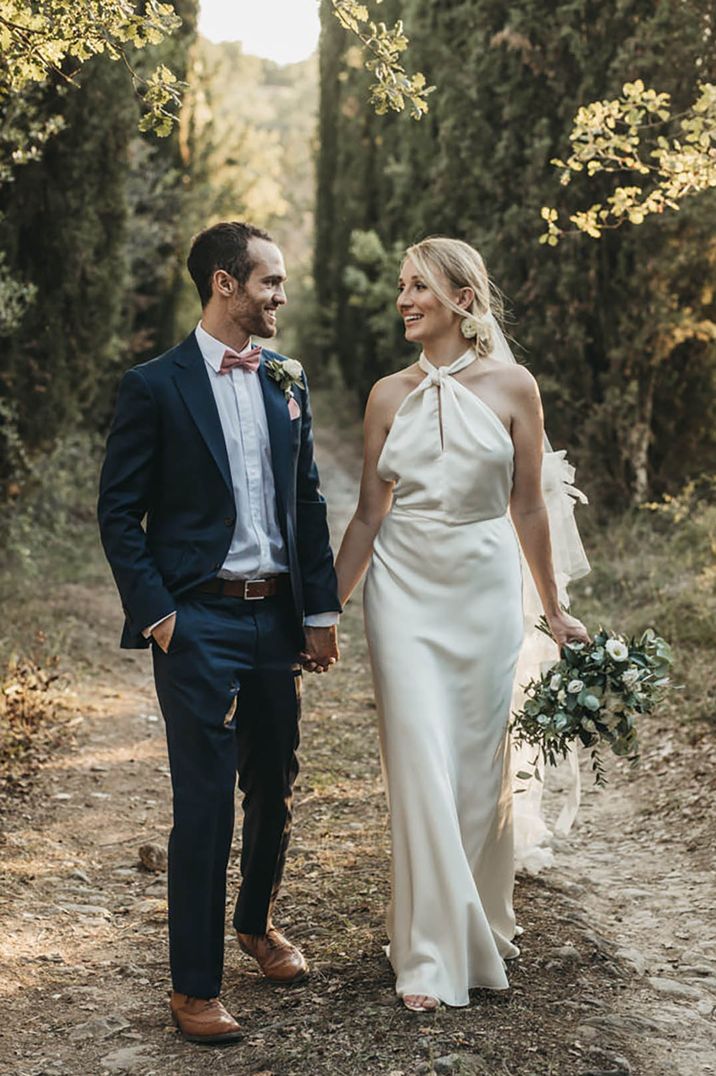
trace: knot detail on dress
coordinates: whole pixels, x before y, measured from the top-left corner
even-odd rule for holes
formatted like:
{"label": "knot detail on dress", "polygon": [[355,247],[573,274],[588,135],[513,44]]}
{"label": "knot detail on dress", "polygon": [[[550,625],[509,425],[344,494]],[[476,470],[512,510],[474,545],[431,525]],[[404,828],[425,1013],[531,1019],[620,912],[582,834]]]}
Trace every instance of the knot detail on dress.
{"label": "knot detail on dress", "polygon": [[436,369],[434,368],[429,371],[426,379],[430,385],[440,386],[446,379],[449,375],[447,373],[446,368],[442,367]]}
{"label": "knot detail on dress", "polygon": [[434,366],[422,352],[417,363],[426,376],[422,384],[425,388],[433,386],[440,387],[447,381],[450,376],[462,370],[476,361],[477,355],[473,348],[470,348],[449,365]]}

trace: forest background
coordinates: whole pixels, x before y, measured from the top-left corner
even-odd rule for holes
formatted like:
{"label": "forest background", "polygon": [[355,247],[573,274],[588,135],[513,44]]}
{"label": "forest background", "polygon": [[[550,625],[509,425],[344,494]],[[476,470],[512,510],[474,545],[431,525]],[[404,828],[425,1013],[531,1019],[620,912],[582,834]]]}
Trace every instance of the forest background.
{"label": "forest background", "polygon": [[[673,644],[679,689],[645,731],[646,755],[641,778],[611,785],[583,855],[604,841],[603,862],[585,860],[580,868],[610,896],[615,840],[643,885],[639,901],[665,899],[641,926],[624,911],[622,944],[651,944],[704,863],[713,863],[712,785],[716,707],[716,243],[714,187],[595,239],[578,232],[548,243],[543,208],[555,206],[562,220],[610,196],[614,177],[602,172],[563,185],[564,170],[549,162],[568,155],[575,112],[588,102],[614,98],[636,80],[670,96],[676,123],[716,74],[712,5],[705,0],[517,0],[386,0],[369,10],[390,24],[402,17],[410,42],[404,65],[434,86],[423,118],[373,108],[365,46],[335,18],[336,0],[321,0],[322,35],[317,56],[285,67],[244,53],[239,44],[213,44],[197,35],[197,0],[146,1],[120,58],[67,56],[48,74],[12,57],[7,34],[16,0],[0,0],[0,599],[0,815],[41,839],[42,827],[12,806],[18,793],[31,795],[38,764],[56,756],[54,676],[102,696],[95,727],[132,737],[136,714],[114,719],[112,706],[138,707],[114,648],[120,614],[94,524],[97,476],[118,382],[124,370],[169,348],[194,327],[200,311],[183,263],[192,234],[218,219],[248,219],[270,230],[285,252],[290,281],[277,347],[304,362],[312,387],[326,482],[351,502],[360,455],[359,412],[374,379],[411,361],[393,304],[401,250],[428,233],[454,234],[478,246],[505,300],[506,326],[518,356],[539,379],[551,441],[577,465],[577,482],[591,501],[578,515],[593,571],[575,590],[575,611],[588,622],[636,633],[651,624]],[[360,857],[350,843],[300,894],[298,919],[318,892],[317,929],[333,914],[340,984],[364,973],[384,989],[379,896],[364,898],[376,878],[387,878],[384,819],[359,618],[354,602],[344,618],[345,655],[333,683],[315,688],[307,719],[318,775],[338,803],[325,826],[371,820]],[[549,972],[549,952],[531,942],[524,964],[524,1019],[511,1018],[505,1040],[520,1064],[520,1027],[557,1042],[563,1017],[552,992],[587,994],[604,990],[604,953],[585,970]],[[388,1057],[396,1024],[388,1007],[357,1013],[350,995],[344,1012],[350,1051],[374,1049]],[[542,940],[562,935],[565,900],[545,883],[521,891]],[[127,65],[155,101],[155,127],[174,100],[167,72],[186,85],[161,138],[147,123]],[[308,792],[305,807],[307,856],[325,852],[323,799]],[[30,859],[16,870],[18,922],[28,913],[36,864]],[[66,0],[41,0],[64,30],[78,9]],[[347,894],[356,892],[349,958],[342,952]],[[567,1043],[562,1061],[525,1071],[574,1074]],[[704,972],[706,919],[693,921]],[[107,819],[133,799],[117,785]],[[673,883],[647,874],[657,861],[673,869]],[[154,27],[174,11],[182,20],[169,35]],[[163,969],[162,923],[155,927],[156,967]],[[716,129],[701,132],[714,168]],[[66,798],[66,774],[45,777]],[[686,1036],[699,1039],[679,1009],[676,1022]],[[404,1030],[397,1029],[394,1056],[404,1053]],[[605,932],[616,928],[611,906],[604,913]],[[500,1055],[500,1020],[489,1032]],[[658,857],[648,842],[661,826]],[[27,992],[28,1013],[44,1011]],[[476,1008],[475,1042],[485,1033]],[[621,964],[609,955],[621,991]],[[547,961],[537,976],[527,959]],[[594,975],[593,988],[572,981]],[[58,835],[71,833],[59,814]],[[117,962],[114,938],[106,962]],[[56,1027],[72,1026],[64,1010]]]}

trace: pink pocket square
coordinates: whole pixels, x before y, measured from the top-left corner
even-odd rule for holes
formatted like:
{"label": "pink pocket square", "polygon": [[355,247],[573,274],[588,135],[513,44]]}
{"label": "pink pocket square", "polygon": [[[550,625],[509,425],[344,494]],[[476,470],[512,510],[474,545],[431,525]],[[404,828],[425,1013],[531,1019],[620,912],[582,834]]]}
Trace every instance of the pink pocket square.
{"label": "pink pocket square", "polygon": [[299,405],[295,398],[291,396],[288,401],[288,411],[292,421],[301,417],[301,410]]}

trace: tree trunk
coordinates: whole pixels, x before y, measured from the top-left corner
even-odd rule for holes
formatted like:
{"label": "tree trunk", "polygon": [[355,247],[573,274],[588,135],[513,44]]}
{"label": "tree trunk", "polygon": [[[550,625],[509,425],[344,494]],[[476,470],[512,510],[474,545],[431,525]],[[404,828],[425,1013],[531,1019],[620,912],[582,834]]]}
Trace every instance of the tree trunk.
{"label": "tree trunk", "polygon": [[637,412],[633,426],[628,430],[625,441],[628,453],[628,462],[632,477],[631,501],[633,506],[637,507],[647,499],[650,491],[649,470],[649,452],[651,444],[655,377],[655,370],[651,368],[640,386]]}

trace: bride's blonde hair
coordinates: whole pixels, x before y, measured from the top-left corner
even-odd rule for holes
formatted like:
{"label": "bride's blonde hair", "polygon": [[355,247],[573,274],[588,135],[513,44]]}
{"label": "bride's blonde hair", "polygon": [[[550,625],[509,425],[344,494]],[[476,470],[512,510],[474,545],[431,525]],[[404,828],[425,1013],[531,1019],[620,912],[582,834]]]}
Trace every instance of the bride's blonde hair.
{"label": "bride's blonde hair", "polygon": [[[468,341],[475,349],[478,357],[489,355],[494,345],[489,314],[499,318],[501,311],[499,292],[490,282],[483,259],[477,250],[462,240],[433,235],[409,247],[404,254],[413,261],[420,276],[442,304],[462,318],[469,314],[477,324],[477,335]],[[456,290],[470,288],[475,296],[469,307],[460,307],[445,289],[444,279]]]}

